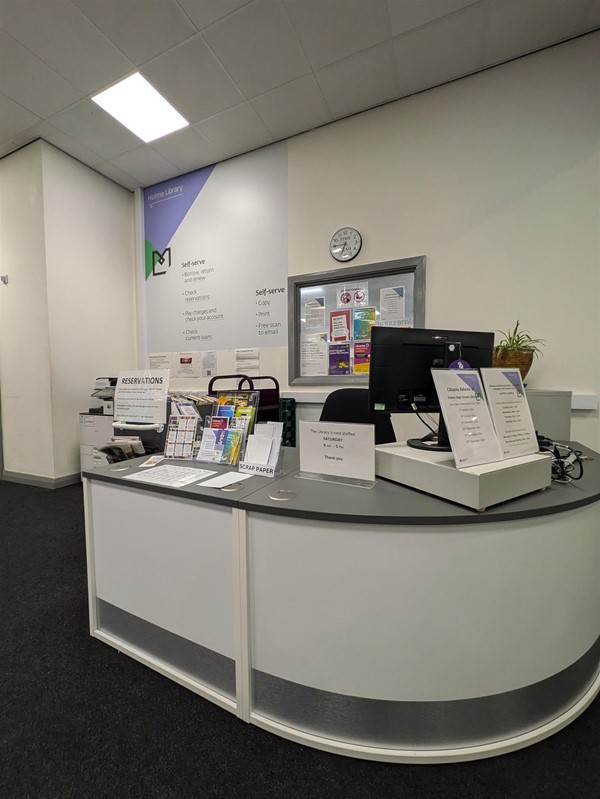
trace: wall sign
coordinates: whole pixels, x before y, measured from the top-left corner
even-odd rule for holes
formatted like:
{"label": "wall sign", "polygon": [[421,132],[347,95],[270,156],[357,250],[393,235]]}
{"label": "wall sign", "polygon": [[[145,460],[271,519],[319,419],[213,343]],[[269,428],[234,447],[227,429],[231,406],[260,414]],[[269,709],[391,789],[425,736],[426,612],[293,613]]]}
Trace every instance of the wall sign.
{"label": "wall sign", "polygon": [[146,332],[148,352],[233,349],[241,347],[269,347],[287,345],[287,285],[288,265],[287,224],[287,145],[282,143],[163,182],[144,190]]}

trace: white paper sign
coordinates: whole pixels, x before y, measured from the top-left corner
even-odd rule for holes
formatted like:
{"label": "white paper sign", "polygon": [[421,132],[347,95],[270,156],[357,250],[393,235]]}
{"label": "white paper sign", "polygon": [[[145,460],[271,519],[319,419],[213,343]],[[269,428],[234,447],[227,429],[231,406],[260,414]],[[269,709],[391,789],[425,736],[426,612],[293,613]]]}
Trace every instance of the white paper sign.
{"label": "white paper sign", "polygon": [[148,356],[148,365],[151,370],[172,370],[172,357],[173,353],[169,352],[163,352],[161,353],[150,353]]}
{"label": "white paper sign", "polygon": [[327,423],[299,421],[300,471],[305,472],[362,481],[375,482],[375,471],[374,426],[365,424]]}
{"label": "white paper sign", "polygon": [[198,351],[190,351],[188,352],[173,352],[173,367],[172,376],[177,378],[186,377],[201,377],[201,353]]}
{"label": "white paper sign", "polygon": [[201,351],[201,377],[214,377],[217,373],[217,353],[213,350]]}
{"label": "white paper sign", "polygon": [[532,418],[519,369],[481,368],[481,374],[492,418],[504,457],[508,458],[538,453],[539,447]]}
{"label": "white paper sign", "polygon": [[235,373],[251,376],[258,376],[260,372],[260,352],[259,348],[244,348],[235,350]]}
{"label": "white paper sign", "polygon": [[316,335],[303,336],[301,340],[301,376],[323,376],[328,374],[328,350],[327,333],[323,332]]}
{"label": "white paper sign", "polygon": [[433,369],[432,374],[451,446],[457,468],[463,468],[502,460],[502,449],[496,435],[483,390],[481,379],[477,370],[463,370]]}
{"label": "white paper sign", "polygon": [[320,297],[309,300],[305,303],[304,315],[305,313],[305,325],[307,329],[323,328],[325,325],[325,297]]}
{"label": "white paper sign", "polygon": [[116,420],[134,423],[157,424],[166,422],[166,403],[169,380],[169,370],[141,370],[137,371],[122,372],[119,374],[115,393],[114,416]]}
{"label": "white paper sign", "polygon": [[142,474],[136,473],[126,476],[123,478],[147,483],[176,487],[182,487],[215,473],[215,471],[170,465],[163,465],[155,467],[151,470]]}
{"label": "white paper sign", "polygon": [[358,284],[346,285],[336,288],[337,308],[348,308],[364,306],[368,305],[368,284],[362,283]]}
{"label": "white paper sign", "polygon": [[405,286],[380,289],[380,324],[383,326],[403,326],[405,318]]}

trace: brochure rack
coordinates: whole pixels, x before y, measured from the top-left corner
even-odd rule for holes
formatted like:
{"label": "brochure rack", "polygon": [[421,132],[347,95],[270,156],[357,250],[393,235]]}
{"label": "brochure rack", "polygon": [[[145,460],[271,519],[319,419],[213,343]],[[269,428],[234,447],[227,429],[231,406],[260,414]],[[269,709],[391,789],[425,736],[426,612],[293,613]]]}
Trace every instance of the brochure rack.
{"label": "brochure rack", "polygon": [[[224,380],[238,380],[237,390],[258,390],[259,398],[256,422],[280,421],[280,389],[278,380],[272,376],[265,376],[251,377],[247,375],[239,374],[231,374],[229,375],[218,375],[212,378],[208,386],[208,394],[212,395],[216,382]],[[274,385],[264,388],[257,388],[254,383],[263,380],[271,381]]]}
{"label": "brochure rack", "polygon": [[258,392],[254,390],[245,391],[241,390],[218,391],[211,416],[206,418],[199,449],[196,459],[198,460],[235,466],[245,452],[247,439],[254,429],[258,404]]}
{"label": "brochure rack", "polygon": [[259,394],[259,403],[257,417],[257,422],[265,422],[272,421],[277,422],[281,421],[280,416],[280,389],[278,380],[272,376],[257,376],[259,377],[245,378],[240,381],[239,388],[244,388],[244,383],[248,381],[248,388],[255,388],[256,381],[271,381],[273,386],[262,388],[258,388]]}

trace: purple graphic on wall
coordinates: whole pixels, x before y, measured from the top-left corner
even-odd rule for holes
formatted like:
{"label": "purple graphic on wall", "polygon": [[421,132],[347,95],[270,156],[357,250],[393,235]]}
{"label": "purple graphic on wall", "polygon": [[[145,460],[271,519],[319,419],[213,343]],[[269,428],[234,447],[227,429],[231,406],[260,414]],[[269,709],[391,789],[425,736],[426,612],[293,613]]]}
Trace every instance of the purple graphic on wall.
{"label": "purple graphic on wall", "polygon": [[145,273],[147,279],[151,273],[163,274],[167,260],[165,254],[169,243],[214,169],[214,164],[202,169],[156,184],[144,190]]}

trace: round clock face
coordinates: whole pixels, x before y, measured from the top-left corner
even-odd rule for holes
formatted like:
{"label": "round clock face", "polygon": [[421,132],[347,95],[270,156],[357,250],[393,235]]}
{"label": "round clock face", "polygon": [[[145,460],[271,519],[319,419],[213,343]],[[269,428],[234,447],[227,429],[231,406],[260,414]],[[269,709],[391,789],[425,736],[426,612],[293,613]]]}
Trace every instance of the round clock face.
{"label": "round clock face", "polygon": [[362,245],[362,239],[360,233],[355,229],[351,227],[344,227],[337,231],[333,236],[330,243],[330,253],[337,261],[349,261],[358,255]]}

